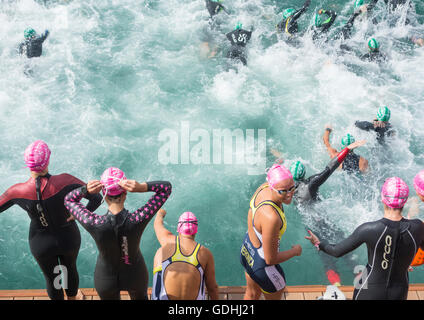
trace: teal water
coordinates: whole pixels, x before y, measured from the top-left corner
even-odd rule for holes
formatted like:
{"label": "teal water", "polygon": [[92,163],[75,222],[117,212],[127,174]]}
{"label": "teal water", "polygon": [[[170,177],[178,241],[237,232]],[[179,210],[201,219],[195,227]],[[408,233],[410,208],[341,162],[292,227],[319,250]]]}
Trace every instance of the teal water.
{"label": "teal water", "polygon": [[[395,26],[383,22],[376,27],[365,22],[356,25],[356,33],[349,42],[359,52],[366,52],[366,40],[373,35],[378,38],[391,60],[387,67],[379,67],[349,56],[338,58],[334,49],[325,50],[317,48],[307,38],[299,49],[275,41],[274,28],[278,14],[288,6],[298,6],[298,1],[235,1],[226,3],[233,15],[222,18],[222,29],[230,32],[237,21],[242,21],[245,28],[255,28],[249,49],[248,66],[228,71],[222,50],[212,59],[205,58],[200,49],[202,31],[207,25],[207,13],[203,1],[49,1],[3,1],[0,10],[0,22],[3,31],[0,36],[0,193],[13,184],[28,180],[28,171],[23,166],[23,151],[28,144],[37,139],[44,139],[53,151],[49,168],[52,174],[67,172],[87,181],[99,177],[106,167],[115,166],[123,169],[128,177],[141,181],[164,179],[173,182],[173,193],[165,206],[167,227],[175,232],[177,219],[183,211],[193,211],[199,219],[198,241],[210,248],[215,258],[218,285],[245,285],[244,273],[239,261],[239,249],[247,227],[246,220],[250,197],[266,177],[261,173],[275,161],[270,149],[279,149],[288,166],[293,160],[303,160],[309,175],[319,172],[330,161],[321,139],[324,125],[330,122],[333,126],[332,142],[338,149],[340,138],[349,131],[358,139],[367,139],[368,143],[356,152],[369,159],[372,172],[360,179],[336,172],[321,189],[322,201],[312,210],[301,210],[294,205],[285,206],[288,228],[281,242],[281,250],[287,250],[295,243],[303,246],[303,254],[283,264],[288,285],[327,283],[324,263],[317,251],[304,239],[306,226],[313,228],[320,217],[329,228],[321,231],[329,236],[337,229],[348,236],[362,222],[379,219],[382,215],[379,190],[385,178],[395,175],[402,177],[412,188],[412,178],[424,165],[423,146],[423,48],[415,48],[407,42],[410,33],[424,34],[424,4],[418,1],[414,26]],[[44,280],[28,246],[29,219],[23,210],[15,206],[0,215],[0,289],[45,288]],[[391,121],[399,133],[383,153],[377,145],[373,135],[354,129],[355,120],[372,120],[379,105],[388,105],[392,112]],[[52,32],[44,46],[43,58],[32,60],[34,77],[23,75],[25,60],[14,52],[28,25],[40,32],[47,28]],[[78,263],[81,287],[93,287],[93,275],[97,251],[95,244],[87,232],[81,228],[82,242]],[[333,260],[344,284],[353,285],[353,266],[366,264],[366,249],[362,247],[348,257]],[[214,129],[241,133],[245,140],[253,132],[253,143],[238,151],[236,141],[217,147],[213,140]],[[141,248],[150,272],[151,286],[153,257],[159,246],[150,224],[142,237]],[[351,2],[337,0],[330,5],[339,15],[335,28],[343,25],[352,12]],[[147,202],[148,195],[130,194],[125,207],[134,210]],[[303,31],[313,18],[313,11],[329,2],[314,1],[299,24]],[[418,267],[410,275],[411,282],[424,282],[424,273]],[[216,43],[225,49],[225,37],[216,34]],[[377,9],[382,18],[386,17],[384,6],[380,3]],[[107,212],[103,204],[97,212]]]}

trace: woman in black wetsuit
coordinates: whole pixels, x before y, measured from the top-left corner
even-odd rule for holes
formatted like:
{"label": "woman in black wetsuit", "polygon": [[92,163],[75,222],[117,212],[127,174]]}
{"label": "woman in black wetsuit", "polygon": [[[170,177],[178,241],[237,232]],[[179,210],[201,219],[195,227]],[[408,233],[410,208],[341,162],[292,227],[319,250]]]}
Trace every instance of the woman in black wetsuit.
{"label": "woman in black wetsuit", "polygon": [[[47,292],[51,300],[64,300],[64,295],[62,287],[56,288],[53,281],[58,277],[57,266],[61,266],[63,274],[67,273],[67,285],[65,289],[68,299],[74,299],[78,293],[79,279],[76,263],[81,241],[79,229],[75,222],[66,209],[63,203],[65,196],[72,190],[86,184],[69,174],[52,175],[48,174],[48,167],[50,155],[50,150],[45,142],[38,140],[28,146],[25,152],[25,161],[31,172],[31,178],[24,183],[15,184],[0,196],[0,213],[17,204],[27,212],[31,220],[29,235],[29,244],[31,252],[42,270],[46,283]],[[94,212],[101,203],[101,197],[97,195],[87,195],[89,202],[87,207]]]}
{"label": "woman in black wetsuit", "polygon": [[[159,181],[139,183],[134,180],[127,180],[124,174],[120,169],[111,167],[103,173],[100,181],[90,181],[87,185],[70,192],[65,199],[65,205],[71,213],[91,235],[95,241],[99,251],[94,277],[95,288],[102,300],[120,300],[120,290],[127,290],[132,300],[147,299],[148,273],[145,262],[140,250],[140,242],[144,229],[171,194],[171,184],[166,181]],[[94,214],[79,201],[88,194],[95,194],[100,192],[102,189],[108,206],[108,212],[102,216]],[[127,192],[151,192],[155,193],[144,206],[131,213],[123,207]]]}
{"label": "woman in black wetsuit", "polygon": [[382,188],[381,197],[384,204],[384,217],[379,220],[362,224],[346,239],[337,244],[330,244],[325,240],[321,240],[310,231],[310,236],[305,237],[320,250],[332,256],[339,257],[358,248],[361,244],[366,243],[368,250],[368,262],[365,273],[355,288],[353,296],[354,300],[406,300],[409,286],[408,269],[415,255],[419,248],[424,248],[424,226],[421,220],[417,219],[410,220],[402,217],[402,209],[408,198],[409,188],[403,180],[397,177],[393,177],[386,180]]}

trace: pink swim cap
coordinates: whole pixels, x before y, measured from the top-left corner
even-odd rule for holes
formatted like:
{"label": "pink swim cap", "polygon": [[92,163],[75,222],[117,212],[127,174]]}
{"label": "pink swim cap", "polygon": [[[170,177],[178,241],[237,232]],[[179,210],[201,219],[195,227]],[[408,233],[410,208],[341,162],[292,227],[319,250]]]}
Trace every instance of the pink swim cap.
{"label": "pink swim cap", "polygon": [[41,140],[37,140],[29,145],[26,149],[24,155],[24,160],[28,168],[32,171],[37,172],[41,172],[45,170],[49,164],[49,160],[51,152],[46,143]]}
{"label": "pink swim cap", "polygon": [[274,164],[267,172],[267,177],[266,179],[271,187],[273,187],[279,182],[286,179],[293,179],[293,177],[291,173],[287,168],[283,166],[278,164]]}
{"label": "pink swim cap", "polygon": [[115,196],[119,195],[125,191],[118,183],[122,180],[123,180],[127,179],[123,171],[118,168],[114,167],[109,167],[111,168],[106,169],[102,175],[100,179],[100,181],[103,185],[103,190],[102,188],[103,193],[111,196]]}
{"label": "pink swim cap", "polygon": [[382,202],[391,208],[402,208],[406,202],[408,198],[409,192],[409,187],[401,178],[397,177],[391,177],[386,180],[382,188],[381,195]]}
{"label": "pink swim cap", "polygon": [[414,187],[417,193],[421,195],[422,196],[424,196],[424,170],[421,170],[415,177],[413,183],[414,183]]}
{"label": "pink swim cap", "polygon": [[179,218],[178,222],[178,226],[177,229],[178,233],[186,235],[192,235],[197,233],[198,229],[198,221],[195,215],[191,212],[184,212]]}

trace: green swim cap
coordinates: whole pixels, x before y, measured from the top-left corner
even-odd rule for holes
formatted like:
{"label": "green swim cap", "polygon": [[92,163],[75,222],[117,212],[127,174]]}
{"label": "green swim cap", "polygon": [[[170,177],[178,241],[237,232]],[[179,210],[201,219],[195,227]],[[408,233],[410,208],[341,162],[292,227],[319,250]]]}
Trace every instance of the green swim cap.
{"label": "green swim cap", "polygon": [[380,46],[377,40],[373,38],[371,38],[368,43],[368,46],[371,51],[378,51],[378,50]]}
{"label": "green swim cap", "polygon": [[321,15],[317,13],[315,16],[315,25],[316,27],[320,27],[322,24],[322,22]]}
{"label": "green swim cap", "polygon": [[391,114],[390,109],[386,106],[384,106],[379,108],[377,114],[377,118],[379,121],[383,121],[385,122],[389,121]]}
{"label": "green swim cap", "polygon": [[237,22],[237,24],[235,28],[235,30],[242,29],[242,23],[241,22]]}
{"label": "green swim cap", "polygon": [[342,147],[346,147],[351,144],[355,142],[355,140],[354,138],[351,134],[347,133],[342,139],[341,141]]}
{"label": "green swim cap", "polygon": [[285,10],[284,9],[283,15],[283,19],[287,19],[288,18],[295,13],[295,9],[289,8]]}
{"label": "green swim cap", "polygon": [[290,167],[290,169],[289,169],[293,177],[293,179],[297,181],[303,179],[305,175],[306,172],[305,167],[300,161],[295,161]]}
{"label": "green swim cap", "polygon": [[362,0],[356,0],[354,4],[354,8],[357,8],[363,5],[364,3],[364,1]]}
{"label": "green swim cap", "polygon": [[27,39],[32,37],[36,35],[36,34],[35,30],[31,28],[26,28],[28,29],[25,29],[24,33],[24,37]]}

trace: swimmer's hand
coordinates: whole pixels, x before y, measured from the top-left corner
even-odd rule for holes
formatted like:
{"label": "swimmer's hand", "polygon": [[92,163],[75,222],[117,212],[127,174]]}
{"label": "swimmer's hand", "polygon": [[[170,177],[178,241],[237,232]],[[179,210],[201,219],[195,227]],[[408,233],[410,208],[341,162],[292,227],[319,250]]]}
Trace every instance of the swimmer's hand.
{"label": "swimmer's hand", "polygon": [[379,122],[376,118],[373,122],[374,128],[384,128],[386,126],[386,122],[380,121]]}
{"label": "swimmer's hand", "polygon": [[363,146],[366,142],[366,140],[359,140],[361,141],[357,141],[347,146],[348,149],[351,150],[352,150],[358,147]]}
{"label": "swimmer's hand", "polygon": [[302,252],[302,247],[299,245],[293,245],[292,248],[293,251],[295,256],[300,256]]}
{"label": "swimmer's hand", "polygon": [[363,4],[365,5],[360,6],[360,10],[362,13],[366,13],[367,12],[368,4]]}
{"label": "swimmer's hand", "polygon": [[92,180],[87,183],[87,192],[90,194],[95,194],[99,193],[102,189],[103,186],[99,180]]}
{"label": "swimmer's hand", "polygon": [[333,129],[331,125],[330,124],[326,124],[324,128],[326,130],[330,131],[330,133]]}
{"label": "swimmer's hand", "polygon": [[160,209],[159,210],[156,215],[158,217],[156,218],[161,218],[163,219],[166,215],[167,212],[163,209],[162,208]]}
{"label": "swimmer's hand", "polygon": [[270,152],[277,158],[275,161],[276,163],[281,164],[285,161],[284,160],[281,153],[278,150],[271,148]]}
{"label": "swimmer's hand", "polygon": [[308,232],[310,236],[305,236],[305,239],[310,240],[311,243],[316,246],[319,245],[320,241],[317,236],[313,234],[309,229]]}
{"label": "swimmer's hand", "polygon": [[129,192],[135,193],[138,192],[146,192],[147,190],[147,186],[144,182],[144,184],[141,184],[135,180],[124,179],[126,180],[120,180],[119,184],[122,188]]}

